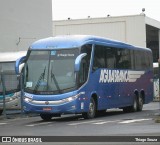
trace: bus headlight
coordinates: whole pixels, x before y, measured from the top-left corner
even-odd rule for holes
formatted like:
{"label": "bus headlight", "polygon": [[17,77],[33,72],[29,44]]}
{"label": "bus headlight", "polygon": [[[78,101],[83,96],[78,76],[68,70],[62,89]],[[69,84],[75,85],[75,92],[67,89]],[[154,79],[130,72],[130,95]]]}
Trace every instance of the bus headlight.
{"label": "bus headlight", "polygon": [[27,102],[31,102],[32,100],[32,99],[28,97],[24,97],[24,101]]}
{"label": "bus headlight", "polygon": [[25,102],[32,102],[32,100],[33,96],[27,93],[25,93],[24,98],[23,98]]}
{"label": "bus headlight", "polygon": [[62,100],[65,102],[69,102],[73,101],[78,98],[77,95],[75,96],[70,97]]}
{"label": "bus headlight", "polygon": [[80,93],[74,96],[69,97],[65,99],[62,100],[65,102],[70,102],[75,100],[81,95],[86,93],[84,92],[80,92]]}

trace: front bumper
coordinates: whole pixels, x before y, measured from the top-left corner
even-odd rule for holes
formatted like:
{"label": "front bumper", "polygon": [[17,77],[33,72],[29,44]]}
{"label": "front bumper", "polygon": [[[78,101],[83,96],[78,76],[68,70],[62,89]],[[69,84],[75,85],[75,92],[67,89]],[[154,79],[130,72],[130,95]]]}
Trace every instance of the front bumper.
{"label": "front bumper", "polygon": [[27,97],[24,97],[23,107],[25,112],[42,113],[60,114],[74,114],[82,112],[84,112],[84,107],[86,103],[83,99],[81,99],[84,95],[86,93],[82,92],[81,93],[74,95],[69,95],[72,97],[66,97],[60,100],[48,100],[46,99],[45,101],[40,99],[38,100],[32,99],[26,96]]}
{"label": "front bumper", "polygon": [[79,102],[78,104],[76,100],[68,103],[67,103],[59,105],[37,105],[29,103],[24,102],[23,107],[25,112],[41,113],[45,113],[60,114],[72,114],[81,112],[82,108],[81,110],[81,105],[79,105]]}

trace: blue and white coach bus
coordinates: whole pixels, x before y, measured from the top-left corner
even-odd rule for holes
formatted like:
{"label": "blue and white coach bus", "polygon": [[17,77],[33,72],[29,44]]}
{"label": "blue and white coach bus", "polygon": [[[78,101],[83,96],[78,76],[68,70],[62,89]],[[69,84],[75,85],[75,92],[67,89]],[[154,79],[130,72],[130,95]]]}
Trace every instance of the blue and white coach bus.
{"label": "blue and white coach bus", "polygon": [[25,63],[24,68],[24,112],[30,112],[39,113],[42,119],[49,120],[55,116],[59,116],[62,114],[77,114],[81,113],[84,118],[94,118],[97,112],[104,112],[108,109],[113,108],[120,108],[124,110],[124,112],[141,111],[144,104],[151,102],[153,99],[153,70],[152,53],[150,49],[137,47],[117,41],[116,41],[94,36],[74,35],[72,36],[59,36],[51,38],[48,38],[37,41],[30,46],[26,58],[16,62],[17,70],[18,73],[18,66],[23,62]]}

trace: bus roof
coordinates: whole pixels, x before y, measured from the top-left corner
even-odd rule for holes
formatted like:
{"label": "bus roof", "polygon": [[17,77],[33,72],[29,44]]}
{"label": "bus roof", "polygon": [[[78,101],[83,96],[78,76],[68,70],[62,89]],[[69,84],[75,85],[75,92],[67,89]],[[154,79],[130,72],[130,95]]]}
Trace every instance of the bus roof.
{"label": "bus roof", "polygon": [[21,57],[26,55],[26,51],[21,51],[17,52],[1,52],[0,55],[0,63],[3,62],[10,62],[15,61]]}
{"label": "bus roof", "polygon": [[116,47],[114,46],[121,48],[138,49],[142,49],[146,50],[151,51],[150,49],[146,48],[137,47],[123,42],[114,40],[108,39],[101,37],[90,35],[63,35],[61,36],[51,37],[43,39],[41,39],[35,42],[30,46],[30,50],[42,50],[47,49],[49,50],[63,48],[63,49],[68,48],[73,48],[82,46],[82,45],[91,43],[94,44],[103,44],[112,47]]}

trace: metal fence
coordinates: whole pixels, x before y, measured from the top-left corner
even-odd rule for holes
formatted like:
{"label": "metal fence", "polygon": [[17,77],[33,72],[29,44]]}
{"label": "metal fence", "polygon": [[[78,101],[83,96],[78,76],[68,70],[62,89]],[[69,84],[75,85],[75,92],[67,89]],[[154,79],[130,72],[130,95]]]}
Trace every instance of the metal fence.
{"label": "metal fence", "polygon": [[[0,103],[1,107],[0,105],[1,112],[1,114],[3,109],[3,115],[6,117],[7,114],[6,113],[7,109],[11,107],[11,101],[13,106],[14,104],[15,103],[19,103],[19,109],[21,110],[21,114],[23,112],[22,107],[22,105],[21,106],[20,104],[22,104],[22,78],[22,74],[18,74],[18,75],[13,72],[1,72],[0,75],[0,96],[1,98]],[[17,101],[19,102],[16,102]]]}

